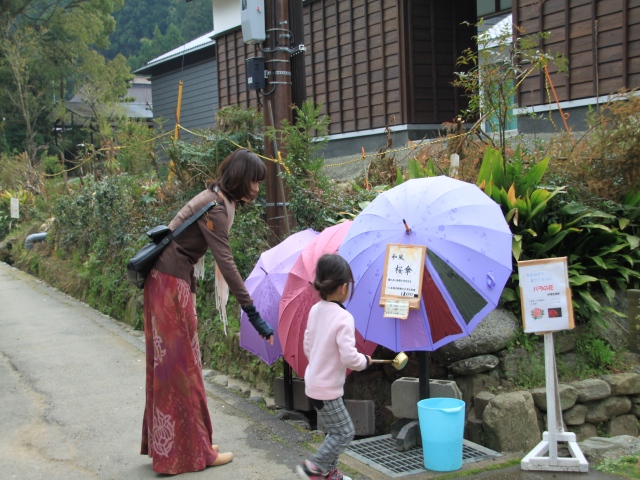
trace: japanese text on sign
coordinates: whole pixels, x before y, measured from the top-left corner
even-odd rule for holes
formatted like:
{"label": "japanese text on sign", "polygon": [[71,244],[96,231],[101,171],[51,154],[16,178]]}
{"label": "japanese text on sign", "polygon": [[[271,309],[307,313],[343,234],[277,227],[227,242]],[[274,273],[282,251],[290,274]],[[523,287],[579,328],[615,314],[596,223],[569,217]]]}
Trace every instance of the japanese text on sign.
{"label": "japanese text on sign", "polygon": [[409,302],[401,300],[387,300],[387,301],[384,307],[384,312],[383,316],[386,318],[394,318],[407,319],[409,314]]}
{"label": "japanese text on sign", "polygon": [[389,244],[387,247],[382,291],[381,294],[381,306],[389,299],[405,299],[409,301],[411,308],[417,308],[421,295],[422,277],[423,277],[426,252],[426,246],[419,246],[399,244]]}
{"label": "japanese text on sign", "polygon": [[518,262],[521,294],[522,313],[525,333],[538,333],[549,332],[573,328],[573,316],[570,290],[568,284],[568,278],[566,258],[558,258]]}

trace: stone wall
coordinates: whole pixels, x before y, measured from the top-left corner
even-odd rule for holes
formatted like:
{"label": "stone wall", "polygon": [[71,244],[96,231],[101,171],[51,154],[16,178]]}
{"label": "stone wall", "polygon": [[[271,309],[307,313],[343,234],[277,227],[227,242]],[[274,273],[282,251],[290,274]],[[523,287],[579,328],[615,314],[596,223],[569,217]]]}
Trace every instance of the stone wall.
{"label": "stone wall", "polygon": [[[579,441],[598,436],[613,437],[623,435],[638,436],[638,420],[640,416],[640,375],[636,373],[621,373],[600,378],[578,381],[568,384],[558,384],[558,390],[565,429],[575,433]],[[539,442],[542,432],[547,430],[547,400],[545,387],[530,390],[499,394],[483,391],[474,396],[472,406],[468,411],[465,433],[465,438],[499,452],[522,451],[529,451]]]}

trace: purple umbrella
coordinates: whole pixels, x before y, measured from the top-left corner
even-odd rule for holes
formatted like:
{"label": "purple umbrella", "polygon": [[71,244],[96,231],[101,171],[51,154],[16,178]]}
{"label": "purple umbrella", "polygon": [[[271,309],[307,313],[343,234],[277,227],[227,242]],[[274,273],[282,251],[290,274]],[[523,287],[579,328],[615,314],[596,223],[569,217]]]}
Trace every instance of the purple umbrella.
{"label": "purple umbrella", "polygon": [[[499,205],[474,185],[447,177],[441,176],[410,180],[381,194],[358,215],[338,251],[349,263],[354,274],[355,288],[347,309],[354,315],[356,328],[366,339],[382,345],[394,351],[432,351],[443,345],[469,334],[488,313],[496,307],[505,284],[511,273],[511,254],[512,236]],[[422,297],[418,310],[411,310],[407,319],[384,318],[380,300],[386,248],[387,244],[423,245],[427,247],[424,273],[422,279]]]}
{"label": "purple umbrella", "polygon": [[310,228],[292,235],[276,246],[262,253],[255,267],[245,282],[245,286],[252,297],[255,305],[262,318],[274,329],[274,346],[270,345],[263,339],[259,335],[249,322],[247,315],[243,311],[240,321],[240,346],[258,356],[270,365],[278,359],[283,354],[278,334],[278,324],[279,304],[289,271],[300,254],[301,250],[319,234]]}

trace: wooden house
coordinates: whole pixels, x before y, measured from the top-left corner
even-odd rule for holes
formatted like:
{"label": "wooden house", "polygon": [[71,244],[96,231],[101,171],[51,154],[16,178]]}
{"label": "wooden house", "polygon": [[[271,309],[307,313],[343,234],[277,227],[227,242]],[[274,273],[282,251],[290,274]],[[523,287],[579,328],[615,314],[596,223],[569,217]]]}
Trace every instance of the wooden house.
{"label": "wooden house", "polygon": [[[169,131],[175,128],[179,86],[181,80],[183,84],[180,124],[189,130],[204,129],[213,126],[218,108],[217,69],[215,42],[211,37],[214,32],[210,32],[148,62],[144,67],[136,70],[136,75],[150,75],[153,100],[153,116],[156,127],[161,124],[164,131]],[[188,133],[181,131],[181,137],[190,137]]]}
{"label": "wooden house", "polygon": [[[458,0],[450,2],[431,0],[309,0],[302,2],[304,39],[293,39],[294,44],[305,44],[306,96],[323,105],[330,118],[330,143],[325,153],[328,157],[356,153],[364,146],[368,150],[386,145],[386,127],[391,128],[396,146],[437,132],[443,122],[451,122],[465,105],[465,95],[452,86],[457,59],[464,49],[474,47],[476,0]],[[135,73],[151,75],[156,118],[163,117],[166,129],[173,124],[178,79],[185,81],[181,123],[188,127],[193,108],[202,109],[201,126],[212,125],[216,109],[231,105],[258,107],[263,101],[256,91],[247,89],[245,68],[246,58],[262,55],[256,46],[244,44],[240,24],[240,1],[213,0],[214,31],[194,47],[188,44],[153,60]],[[198,88],[190,86],[197,64],[203,70]],[[188,98],[188,89],[206,96],[205,101]]]}
{"label": "wooden house", "polygon": [[[363,145],[368,151],[386,144],[386,127],[393,131],[395,145],[403,144],[410,139],[418,139],[441,128],[442,122],[451,122],[466,104],[465,95],[452,86],[457,59],[463,50],[474,46],[475,28],[465,23],[476,24],[476,0],[459,0],[448,2],[429,0],[308,0],[303,3],[303,12],[306,78],[306,96],[325,106],[325,111],[330,117],[330,142],[325,152],[327,157],[358,153]],[[254,45],[244,45],[239,22],[214,36],[217,46],[219,107],[230,105],[257,106],[260,100],[256,93],[246,89],[245,59],[261,54]],[[216,27],[216,4],[214,0],[214,27]]]}
{"label": "wooden house", "polygon": [[531,75],[520,86],[516,103],[523,108],[522,112],[533,112],[539,114],[537,119],[526,115],[518,116],[518,131],[522,133],[551,131],[558,127],[563,129],[559,109],[569,114],[568,121],[570,127],[576,130],[585,130],[587,111],[607,101],[611,95],[623,88],[634,89],[640,86],[640,0],[513,0],[512,15],[514,24],[523,35],[539,32],[549,32],[549,38],[540,42],[540,48],[548,52],[562,54],[568,61],[568,73],[558,73],[555,66],[549,67],[551,83],[558,97],[557,103],[545,75]]}

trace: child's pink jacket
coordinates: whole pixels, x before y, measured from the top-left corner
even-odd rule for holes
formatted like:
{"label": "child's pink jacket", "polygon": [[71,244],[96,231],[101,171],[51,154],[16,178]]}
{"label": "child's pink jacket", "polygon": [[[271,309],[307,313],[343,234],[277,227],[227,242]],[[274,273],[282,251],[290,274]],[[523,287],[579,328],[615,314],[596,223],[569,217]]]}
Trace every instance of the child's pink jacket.
{"label": "child's pink jacket", "polygon": [[368,365],[368,358],[356,350],[354,319],[350,313],[338,304],[322,300],[311,308],[308,319],[307,327],[305,331],[303,348],[309,362],[304,375],[306,395],[310,398],[320,400],[332,400],[343,396],[347,368],[358,371],[364,370]]}

